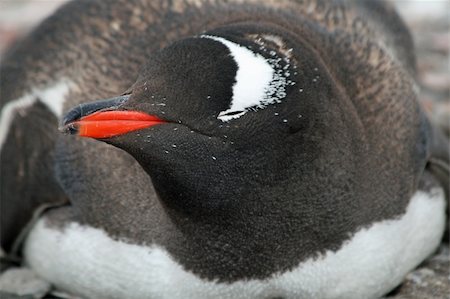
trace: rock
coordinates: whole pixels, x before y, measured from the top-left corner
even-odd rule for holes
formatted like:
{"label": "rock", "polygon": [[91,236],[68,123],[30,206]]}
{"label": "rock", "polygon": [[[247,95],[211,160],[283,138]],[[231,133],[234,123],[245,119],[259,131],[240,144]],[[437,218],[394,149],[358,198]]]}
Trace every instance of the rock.
{"label": "rock", "polygon": [[14,298],[14,294],[18,298],[42,298],[50,291],[51,287],[50,283],[47,282],[38,277],[34,272],[29,269],[25,268],[11,268],[3,272],[0,276],[0,292],[2,292],[2,298]]}
{"label": "rock", "polygon": [[4,292],[0,291],[0,298],[3,299],[33,299],[36,298],[31,295],[21,296],[20,296]]}
{"label": "rock", "polygon": [[448,244],[442,244],[437,254],[426,261],[414,271],[409,274],[408,275],[402,285],[389,295],[385,299],[450,299],[450,252]]}

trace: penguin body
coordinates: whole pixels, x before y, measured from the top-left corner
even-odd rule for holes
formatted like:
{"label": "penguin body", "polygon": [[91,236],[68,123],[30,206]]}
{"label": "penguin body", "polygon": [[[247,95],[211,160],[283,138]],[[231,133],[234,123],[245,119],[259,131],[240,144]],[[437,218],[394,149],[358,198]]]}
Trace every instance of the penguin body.
{"label": "penguin body", "polygon": [[46,278],[62,289],[89,298],[150,298],[154,297],[171,298],[378,298],[399,284],[408,272],[417,265],[417,261],[431,254],[440,241],[445,220],[445,202],[443,192],[438,190],[431,194],[419,191],[411,199],[411,204],[401,219],[374,224],[370,228],[359,231],[353,236],[337,251],[328,251],[319,257],[306,260],[289,270],[275,274],[263,279],[239,279],[232,282],[222,282],[201,277],[187,270],[164,248],[157,245],[139,246],[130,242],[114,239],[103,231],[89,226],[82,226],[77,221],[65,223],[64,227],[49,225],[52,221],[52,214],[39,221],[33,229],[27,241],[26,252],[29,264]]}
{"label": "penguin body", "polygon": [[[58,195],[54,199],[23,197],[24,205],[14,205],[17,212],[27,205],[29,214],[43,202],[50,205],[70,202],[70,206],[47,211],[33,226],[24,245],[25,260],[37,273],[62,289],[91,298],[278,298],[377,298],[393,288],[439,245],[445,222],[445,193],[429,165],[433,152],[433,133],[416,99],[411,41],[399,18],[383,4],[350,4],[345,2],[237,1],[226,3],[192,1],[117,3],[102,9],[102,3],[72,2],[41,26],[10,58],[31,55],[20,52],[50,27],[55,31],[39,44],[43,51],[55,42],[61,53],[51,64],[45,56],[31,61],[28,67],[14,66],[17,74],[31,74],[42,63],[49,69],[37,71],[44,82],[30,92],[36,99],[31,108],[48,112],[74,109],[64,116],[57,114],[65,131],[107,142],[62,136],[50,130],[40,135],[52,158],[42,166]],[[68,44],[61,41],[70,31],[57,28],[63,19],[67,30],[74,24],[66,17],[75,11],[84,23],[73,31],[87,47],[72,48],[74,35]],[[45,95],[57,89],[62,109],[56,110]],[[14,150],[9,140],[23,140],[9,130],[4,149]],[[138,129],[124,131],[121,116],[133,126],[148,124]],[[378,15],[387,14],[391,27],[380,23]],[[122,133],[118,134],[103,126],[106,120]],[[90,104],[94,99],[121,97]],[[94,19],[89,15],[95,11],[105,11]],[[16,195],[9,188],[8,203]],[[15,233],[2,243],[9,245]]]}

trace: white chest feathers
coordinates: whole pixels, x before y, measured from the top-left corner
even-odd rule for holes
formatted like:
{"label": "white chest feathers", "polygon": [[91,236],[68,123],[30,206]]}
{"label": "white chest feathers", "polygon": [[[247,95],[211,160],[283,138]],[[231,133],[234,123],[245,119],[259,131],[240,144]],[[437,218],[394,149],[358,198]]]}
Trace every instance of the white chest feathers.
{"label": "white chest feathers", "polygon": [[204,280],[191,273],[184,270],[182,266],[176,263],[165,249],[158,246],[145,247],[125,243],[111,239],[103,231],[72,223],[62,231],[45,225],[45,220],[41,219],[31,232],[25,245],[25,255],[27,263],[40,275],[51,282],[60,289],[89,298],[121,298],[138,299],[155,298],[182,299],[223,298],[233,299],[240,298],[253,299],[286,298],[355,299],[378,298],[400,283],[405,275],[435,250],[440,241],[445,226],[445,203],[443,191],[435,188],[431,193],[417,192],[413,197],[406,212],[401,218],[379,222],[367,229],[360,230],[336,252],[328,252],[318,259],[305,261],[291,271],[276,274],[264,280],[251,280],[235,282],[230,284]]}

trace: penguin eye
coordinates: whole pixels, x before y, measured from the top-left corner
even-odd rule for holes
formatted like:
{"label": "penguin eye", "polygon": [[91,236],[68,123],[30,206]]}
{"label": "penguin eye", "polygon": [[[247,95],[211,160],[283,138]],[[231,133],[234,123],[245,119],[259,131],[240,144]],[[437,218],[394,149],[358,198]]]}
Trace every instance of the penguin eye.
{"label": "penguin eye", "polygon": [[[244,110],[233,110],[231,108],[226,111],[221,111],[218,117],[220,119],[226,117],[230,117],[237,118],[244,114],[245,114],[246,111]],[[231,110],[232,111],[226,112],[229,110]]]}
{"label": "penguin eye", "polygon": [[[280,57],[276,51],[267,49],[261,39],[258,40],[257,46],[261,53],[255,52],[248,48],[230,41],[224,38],[210,35],[203,35],[202,38],[208,38],[221,43],[227,47],[237,66],[237,70],[234,84],[232,88],[233,94],[228,109],[220,112],[217,118],[224,122],[239,118],[250,111],[257,111],[271,104],[280,103],[287,95],[286,90],[287,86],[296,84],[290,78],[290,60],[288,56]],[[264,52],[268,57],[262,56]]]}

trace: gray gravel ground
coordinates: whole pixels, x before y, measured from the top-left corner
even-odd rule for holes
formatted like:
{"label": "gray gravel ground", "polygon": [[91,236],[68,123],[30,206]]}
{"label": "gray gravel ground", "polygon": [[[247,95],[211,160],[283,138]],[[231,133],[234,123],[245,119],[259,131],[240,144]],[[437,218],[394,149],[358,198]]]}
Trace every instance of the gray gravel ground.
{"label": "gray gravel ground", "polygon": [[[415,40],[418,59],[419,80],[421,89],[420,98],[433,121],[441,126],[449,136],[450,132],[450,62],[449,58],[450,48],[450,1],[407,1],[391,0],[397,8],[411,29]],[[448,243],[443,243],[438,252],[407,276],[403,284],[390,294],[385,299],[450,299],[450,256]],[[39,1],[28,1],[0,0],[0,55],[8,45],[27,32],[45,16],[67,0]],[[11,268],[0,275],[0,299],[67,298],[77,299],[66,294],[52,292],[50,285],[25,268]]]}

